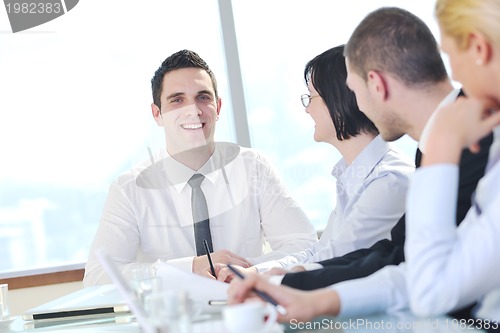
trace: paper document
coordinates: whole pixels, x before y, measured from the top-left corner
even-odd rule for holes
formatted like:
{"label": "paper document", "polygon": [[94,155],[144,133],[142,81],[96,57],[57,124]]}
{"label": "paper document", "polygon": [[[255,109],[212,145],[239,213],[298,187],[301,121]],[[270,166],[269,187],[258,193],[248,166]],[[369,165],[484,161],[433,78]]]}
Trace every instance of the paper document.
{"label": "paper document", "polygon": [[157,267],[157,274],[162,280],[162,285],[166,288],[185,290],[194,301],[201,301],[208,305],[208,300],[225,300],[227,297],[227,292],[229,284],[195,274],[185,272],[166,263],[157,262],[155,266]]}

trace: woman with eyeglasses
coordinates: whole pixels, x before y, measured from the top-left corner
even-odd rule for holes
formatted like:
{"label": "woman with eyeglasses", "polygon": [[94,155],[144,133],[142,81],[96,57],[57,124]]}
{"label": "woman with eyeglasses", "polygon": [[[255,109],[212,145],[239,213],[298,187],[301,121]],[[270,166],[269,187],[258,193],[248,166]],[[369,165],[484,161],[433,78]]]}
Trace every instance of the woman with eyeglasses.
{"label": "woman with eyeglasses", "polygon": [[[336,180],[336,205],[329,218],[328,223],[319,241],[308,249],[273,261],[263,261],[265,257],[252,260],[261,262],[241,272],[263,272],[272,269],[269,274],[284,274],[291,268],[296,271],[319,266],[316,262],[343,255],[356,250],[370,247],[377,241],[391,237],[391,230],[405,212],[405,199],[410,176],[414,171],[414,163],[395,149],[393,145],[384,141],[378,134],[377,128],[358,108],[354,94],[346,85],[347,75],[343,53],[345,47],[341,45],[328,50],[308,62],[304,71],[304,79],[310,93],[301,96],[302,103],[315,124],[314,141],[329,143],[341,153],[342,158],[333,168],[332,175]],[[234,276],[228,268],[219,267],[218,280],[229,281]]]}

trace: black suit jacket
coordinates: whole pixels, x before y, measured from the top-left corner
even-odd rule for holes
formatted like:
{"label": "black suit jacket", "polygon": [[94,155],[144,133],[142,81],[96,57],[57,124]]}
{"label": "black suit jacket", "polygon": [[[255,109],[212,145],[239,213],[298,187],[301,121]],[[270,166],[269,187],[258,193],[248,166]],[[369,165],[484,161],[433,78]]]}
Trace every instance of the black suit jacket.
{"label": "black suit jacket", "polygon": [[[343,281],[367,276],[387,265],[396,265],[404,261],[405,217],[404,215],[391,231],[391,240],[386,239],[379,241],[369,248],[355,251],[342,256],[320,262],[325,268],[312,271],[286,274],[281,283],[298,289],[311,290],[328,286]],[[481,149],[478,154],[473,154],[466,148],[462,153],[459,168],[459,190],[457,202],[457,225],[463,220],[471,205],[471,198],[479,180],[484,174],[489,152],[489,148],[493,141],[493,133],[480,141]],[[417,150],[416,159],[416,165],[420,167],[421,153]]]}

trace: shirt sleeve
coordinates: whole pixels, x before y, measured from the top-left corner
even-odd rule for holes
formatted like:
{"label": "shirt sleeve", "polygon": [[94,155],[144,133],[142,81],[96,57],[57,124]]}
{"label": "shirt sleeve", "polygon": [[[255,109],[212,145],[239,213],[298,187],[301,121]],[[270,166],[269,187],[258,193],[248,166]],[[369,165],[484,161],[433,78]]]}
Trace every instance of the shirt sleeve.
{"label": "shirt sleeve", "polygon": [[249,259],[254,264],[260,263],[265,261],[279,259],[289,254],[301,251],[309,247],[318,240],[316,231],[301,208],[289,194],[285,186],[275,171],[270,165],[262,156],[258,156],[257,159],[258,184],[261,225],[264,235],[272,250],[272,252],[260,257]]}
{"label": "shirt sleeve", "polygon": [[340,311],[339,316],[357,316],[380,312],[395,312],[408,308],[408,300],[406,288],[405,269],[405,264],[403,263],[398,266],[387,266],[373,274],[364,278],[346,281],[328,287],[334,290],[338,293],[340,300]]}
{"label": "shirt sleeve", "polygon": [[116,181],[110,187],[109,192],[104,207],[102,216],[90,250],[90,254],[85,267],[84,286],[100,284],[112,283],[101,266],[96,256],[96,252],[100,251],[106,254],[115,261],[122,274],[129,275],[134,268],[134,262],[136,258],[136,254],[140,243],[139,234],[136,221],[131,204]]}
{"label": "shirt sleeve", "polygon": [[[388,265],[396,265],[404,260],[404,255],[403,246],[391,240],[385,239],[375,243],[371,248],[357,250],[346,255],[319,262],[324,268],[311,271],[286,274],[281,283],[295,288],[306,290],[311,290],[319,288],[326,287],[339,282],[365,277]],[[404,216],[397,225],[402,225],[404,234]]]}
{"label": "shirt sleeve", "polygon": [[[255,267],[260,271],[264,271],[273,267],[285,267],[296,264],[317,262],[344,255],[353,251],[371,246],[381,239],[390,239],[390,231],[404,214],[405,208],[405,201],[409,180],[407,176],[396,174],[384,174],[383,176],[370,182],[363,191],[354,206],[344,212],[342,216],[334,210],[322,235],[321,239],[303,251],[296,252],[279,259],[267,262],[260,263]],[[335,225],[334,230],[334,219],[339,219]]]}
{"label": "shirt sleeve", "polygon": [[[500,284],[500,267],[498,263],[499,243],[497,237],[500,233],[500,224],[498,218],[500,214],[500,196],[498,192],[498,184],[492,187],[487,207],[482,207],[483,211],[479,213],[476,206],[472,206],[465,218],[458,228],[455,225],[455,211],[458,182],[458,166],[442,164],[423,168],[416,173],[408,199],[408,220],[407,224],[408,234],[405,251],[408,264],[408,282],[412,310],[418,315],[436,315],[460,308],[474,302]],[[496,176],[491,176],[489,180],[494,180]],[[478,191],[481,187],[482,183],[478,183]]]}
{"label": "shirt sleeve", "polygon": [[343,217],[333,213],[331,217],[343,220],[341,224],[336,226],[335,230],[330,230],[332,225],[330,221],[318,244],[315,244],[311,256],[307,258],[307,262],[317,262],[346,254],[359,249],[368,248],[381,239],[390,239],[391,230],[405,213],[405,203],[409,182],[409,177],[407,173],[397,172],[386,172],[366,184],[358,199],[353,206],[345,210]]}
{"label": "shirt sleeve", "polygon": [[[256,268],[260,271],[264,271],[273,267],[285,267],[296,264],[317,262],[344,255],[353,251],[371,246],[381,239],[390,239],[390,231],[404,214],[405,208],[405,202],[409,179],[406,175],[387,174],[370,182],[363,191],[353,208],[344,212],[343,217],[334,210],[320,240],[305,250],[288,255],[282,258],[257,264]],[[333,231],[333,219],[341,219],[337,225]]]}

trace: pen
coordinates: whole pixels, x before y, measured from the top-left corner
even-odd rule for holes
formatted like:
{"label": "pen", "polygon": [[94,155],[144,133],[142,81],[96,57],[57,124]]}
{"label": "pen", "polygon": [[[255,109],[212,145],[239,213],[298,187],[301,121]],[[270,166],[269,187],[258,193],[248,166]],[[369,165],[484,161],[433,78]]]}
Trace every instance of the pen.
{"label": "pen", "polygon": [[[282,306],[275,300],[269,295],[263,291],[252,288],[252,291],[256,294],[262,299],[270,303],[275,306],[278,312],[282,315],[286,315],[287,313],[286,309]],[[242,274],[230,264],[226,266],[241,279],[245,279],[244,275]]]}
{"label": "pen", "polygon": [[207,256],[209,262],[212,275],[216,278],[217,278],[211,257],[209,247],[207,241],[208,240],[205,240],[203,241]]}

